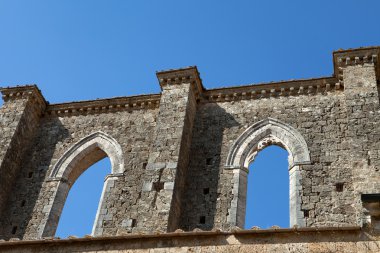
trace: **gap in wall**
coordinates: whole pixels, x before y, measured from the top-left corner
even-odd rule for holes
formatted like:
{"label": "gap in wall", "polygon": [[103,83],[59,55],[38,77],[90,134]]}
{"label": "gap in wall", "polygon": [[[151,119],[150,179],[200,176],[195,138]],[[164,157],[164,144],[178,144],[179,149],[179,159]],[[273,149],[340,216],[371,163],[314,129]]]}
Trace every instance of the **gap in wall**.
{"label": "gap in wall", "polygon": [[246,206],[245,229],[249,229],[255,226],[265,229],[275,225],[285,228],[289,227],[289,183],[288,160],[288,152],[284,149],[275,145],[271,145],[260,151],[252,162],[249,167],[247,194]]}
{"label": "gap in wall", "polygon": [[70,190],[63,209],[55,236],[62,238],[66,238],[71,235],[82,237],[87,234],[91,234],[93,225],[98,207],[106,175],[111,174],[111,164],[109,158],[106,157],[88,168],[76,181]]}

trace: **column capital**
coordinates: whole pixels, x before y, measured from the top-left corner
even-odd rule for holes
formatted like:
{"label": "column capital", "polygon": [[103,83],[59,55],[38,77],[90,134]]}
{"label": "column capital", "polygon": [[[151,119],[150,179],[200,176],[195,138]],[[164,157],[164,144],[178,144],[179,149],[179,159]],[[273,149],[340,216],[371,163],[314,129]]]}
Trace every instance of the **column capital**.
{"label": "column capital", "polygon": [[249,169],[247,167],[241,166],[225,165],[224,168],[224,170],[240,171],[246,172],[247,174],[249,173]]}
{"label": "column capital", "polygon": [[167,86],[173,85],[177,85],[185,83],[190,83],[194,85],[195,91],[196,94],[200,94],[202,93],[204,89],[200,75],[196,66],[191,66],[183,68],[166,70],[156,72],[156,75],[159,81],[161,88],[162,89]]}

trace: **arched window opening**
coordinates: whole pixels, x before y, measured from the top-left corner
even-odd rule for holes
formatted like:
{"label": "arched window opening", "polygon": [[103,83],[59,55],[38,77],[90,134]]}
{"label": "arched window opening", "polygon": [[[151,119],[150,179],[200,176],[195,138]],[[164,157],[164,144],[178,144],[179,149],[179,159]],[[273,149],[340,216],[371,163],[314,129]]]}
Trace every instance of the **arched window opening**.
{"label": "arched window opening", "polygon": [[[123,151],[117,141],[107,134],[99,131],[91,134],[83,138],[71,146],[57,161],[53,166],[49,177],[46,181],[46,185],[50,190],[50,194],[48,200],[42,211],[43,218],[38,233],[39,238],[55,236],[59,220],[70,189],[81,175],[90,167],[104,158],[108,157],[110,165],[106,166],[112,170],[106,177],[100,201],[91,235],[98,236],[102,234],[103,228],[103,222],[105,218],[110,219],[112,215],[107,214],[107,201],[112,187],[118,179],[120,177],[124,176],[124,166]],[[76,210],[79,212],[82,210]]]}
{"label": "arched window opening", "polygon": [[249,166],[249,171],[247,181],[246,208],[245,223],[244,228],[249,229],[255,226],[265,229],[275,225],[282,227],[289,227],[289,174],[288,170],[289,166],[288,159],[288,152],[283,148],[276,145],[270,145],[257,153],[253,160]]}
{"label": "arched window opening", "polygon": [[87,234],[91,234],[102,193],[105,177],[111,173],[111,166],[110,159],[107,157],[96,163],[83,172],[73,185],[70,190],[60,217],[56,234],[57,237],[65,238],[71,235],[82,237]]}
{"label": "arched window opening", "polygon": [[[305,215],[301,208],[302,192],[301,178],[302,174],[301,171],[303,165],[311,164],[309,151],[305,140],[301,134],[294,128],[290,125],[273,118],[268,118],[255,123],[246,129],[233,143],[230,148],[225,165],[225,170],[232,170],[231,176],[232,176],[231,200],[228,212],[227,220],[231,226],[248,227],[249,223],[245,226],[246,208],[247,178],[250,164],[259,152],[269,146],[273,145],[277,145],[285,149],[289,154],[288,159],[289,191],[288,191],[290,227],[296,226],[305,227]],[[272,183],[266,182],[274,188],[277,186]]]}

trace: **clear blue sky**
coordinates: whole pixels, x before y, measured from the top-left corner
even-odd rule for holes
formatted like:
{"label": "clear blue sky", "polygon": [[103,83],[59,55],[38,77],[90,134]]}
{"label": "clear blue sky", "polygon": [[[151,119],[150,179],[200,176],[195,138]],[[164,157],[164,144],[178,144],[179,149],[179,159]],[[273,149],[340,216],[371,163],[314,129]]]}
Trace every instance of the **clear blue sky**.
{"label": "clear blue sky", "polygon": [[0,86],[36,83],[51,103],[107,97],[152,93],[159,93],[159,88],[155,75],[156,70],[197,65],[206,88],[272,81],[327,76],[332,75],[332,51],[337,49],[376,45],[380,45],[380,1],[376,0],[327,0],[301,1],[265,0],[260,1],[248,0],[235,1],[223,0],[202,0],[184,1],[172,0],[148,1],[144,0],[134,1],[110,0],[106,1],[84,0],[53,1],[49,0],[0,0]]}

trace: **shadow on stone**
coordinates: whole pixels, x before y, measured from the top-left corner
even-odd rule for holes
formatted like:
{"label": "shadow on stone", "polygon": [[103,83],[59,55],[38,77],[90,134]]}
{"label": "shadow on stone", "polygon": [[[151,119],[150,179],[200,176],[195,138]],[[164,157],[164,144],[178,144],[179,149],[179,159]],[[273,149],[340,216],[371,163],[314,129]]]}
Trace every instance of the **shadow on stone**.
{"label": "shadow on stone", "polygon": [[38,206],[37,200],[44,189],[43,186],[50,165],[54,164],[53,155],[59,142],[69,137],[69,132],[62,124],[58,118],[44,118],[41,122],[38,132],[34,138],[31,145],[22,160],[22,165],[16,183],[14,184],[12,192],[17,194],[12,194],[8,200],[7,211],[3,217],[5,219],[1,225],[4,232],[0,237],[5,239],[14,238],[27,239],[23,237],[28,232],[27,229],[32,229],[37,231],[39,224],[33,224],[33,220],[40,220],[32,217],[40,214],[34,213],[34,209]]}
{"label": "shadow on stone", "polygon": [[185,186],[185,195],[182,201],[183,211],[181,218],[180,228],[186,231],[190,231],[196,228],[200,228],[204,230],[210,230],[214,227],[217,207],[217,200],[219,195],[218,190],[220,171],[223,167],[223,162],[220,155],[223,144],[223,134],[224,130],[239,125],[232,115],[228,113],[216,103],[211,103],[198,106],[196,121],[194,125],[190,157],[189,168],[187,174]]}

